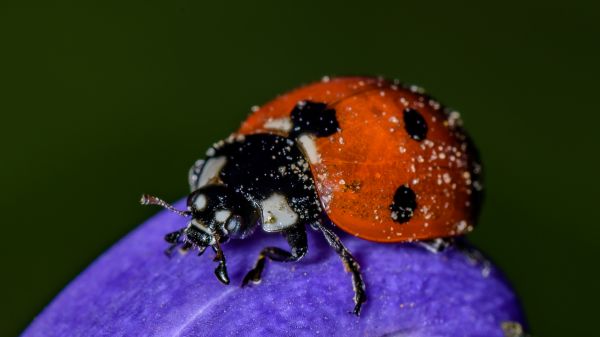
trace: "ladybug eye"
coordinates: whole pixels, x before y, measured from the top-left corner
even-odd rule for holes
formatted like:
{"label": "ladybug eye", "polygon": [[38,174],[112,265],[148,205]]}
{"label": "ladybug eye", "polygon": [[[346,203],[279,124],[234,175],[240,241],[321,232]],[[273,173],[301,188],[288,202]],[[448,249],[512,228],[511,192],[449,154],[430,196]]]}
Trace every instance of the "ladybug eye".
{"label": "ladybug eye", "polygon": [[226,229],[230,232],[236,232],[241,229],[242,224],[242,220],[240,216],[235,215],[230,217],[226,224]]}

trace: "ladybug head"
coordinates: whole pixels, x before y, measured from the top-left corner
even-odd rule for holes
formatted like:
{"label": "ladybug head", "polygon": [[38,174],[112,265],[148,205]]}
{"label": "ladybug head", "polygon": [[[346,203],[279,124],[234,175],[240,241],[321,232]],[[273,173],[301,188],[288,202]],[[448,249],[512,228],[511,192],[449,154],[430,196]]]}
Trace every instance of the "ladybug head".
{"label": "ladybug head", "polygon": [[221,184],[207,185],[196,190],[189,195],[187,201],[187,207],[192,216],[191,226],[213,234],[219,237],[221,242],[225,241],[230,237],[239,238],[243,238],[250,234],[256,227],[258,223],[258,213],[253,205],[244,198],[226,186]]}
{"label": "ladybug head", "polygon": [[173,245],[171,249],[182,244],[184,250],[196,248],[203,252],[207,247],[228,241],[230,237],[237,238],[243,238],[251,234],[258,224],[259,214],[255,208],[245,199],[224,185],[207,185],[191,193],[187,199],[187,211],[176,210],[173,206],[158,198],[146,195],[142,197],[141,203],[145,205],[151,204],[161,206],[177,214],[191,218],[187,226],[178,231],[167,234],[164,239]]}

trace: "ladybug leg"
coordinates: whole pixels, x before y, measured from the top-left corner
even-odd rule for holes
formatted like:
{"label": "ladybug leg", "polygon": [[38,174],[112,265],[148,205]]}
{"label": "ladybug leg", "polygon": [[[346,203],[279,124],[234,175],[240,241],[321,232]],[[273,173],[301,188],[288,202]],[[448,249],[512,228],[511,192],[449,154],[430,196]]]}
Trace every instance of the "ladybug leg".
{"label": "ladybug leg", "polygon": [[462,238],[458,238],[455,242],[454,247],[466,257],[469,263],[473,265],[477,265],[481,266],[481,271],[482,275],[487,277],[491,273],[492,267],[491,263],[482,253],[471,246],[464,240]]}
{"label": "ladybug leg", "polygon": [[169,233],[165,236],[164,240],[170,244],[168,248],[164,252],[167,257],[171,258],[176,248],[179,247],[179,252],[183,254],[187,253],[190,249],[197,248],[199,252],[198,256],[202,255],[206,248],[206,246],[197,246],[192,242],[184,239],[184,233],[186,228],[184,227],[177,231]]}
{"label": "ladybug leg", "polygon": [[481,271],[483,275],[488,275],[491,271],[491,262],[485,258],[485,257],[482,253],[468,245],[462,238],[439,238],[439,239],[420,241],[418,243],[419,245],[433,253],[440,253],[452,248],[463,254],[472,265],[481,265],[482,267]]}
{"label": "ladybug leg", "polygon": [[185,228],[183,228],[179,230],[174,232],[169,233],[164,237],[165,241],[171,244],[164,252],[167,257],[171,257],[174,250],[176,248],[181,244],[181,239],[183,232]]}
{"label": "ladybug leg", "polygon": [[212,246],[212,248],[216,254],[213,261],[218,262],[218,266],[215,268],[214,272],[218,280],[224,284],[227,285],[231,282],[228,275],[225,256],[223,252],[217,238],[217,242]]}
{"label": "ladybug leg", "polygon": [[282,233],[286,239],[291,249],[291,252],[289,252],[277,247],[267,247],[262,250],[254,266],[245,276],[242,283],[242,287],[247,285],[249,282],[258,283],[261,281],[261,277],[265,264],[267,258],[273,261],[284,262],[292,262],[300,260],[306,254],[308,249],[306,231],[305,226],[297,226]]}
{"label": "ladybug leg", "polygon": [[438,239],[428,240],[418,241],[418,244],[422,247],[433,253],[440,253],[446,251],[446,250],[454,245],[454,239],[452,238],[436,238]]}
{"label": "ladybug leg", "polygon": [[341,259],[347,272],[348,270],[352,275],[352,281],[354,293],[354,300],[355,306],[352,313],[359,316],[362,305],[367,300],[365,286],[360,270],[360,266],[349,251],[343,244],[337,235],[333,231],[326,227],[321,223],[317,221],[316,226],[323,234],[329,245],[334,249]]}

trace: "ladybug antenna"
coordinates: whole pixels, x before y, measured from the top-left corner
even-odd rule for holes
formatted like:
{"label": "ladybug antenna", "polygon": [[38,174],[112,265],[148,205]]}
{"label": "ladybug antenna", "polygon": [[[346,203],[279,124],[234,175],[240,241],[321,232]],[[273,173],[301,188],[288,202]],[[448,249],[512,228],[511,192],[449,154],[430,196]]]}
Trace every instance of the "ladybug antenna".
{"label": "ladybug antenna", "polygon": [[143,194],[139,202],[143,205],[157,205],[177,214],[186,217],[192,214],[188,211],[182,211],[175,208],[175,207],[161,199],[150,195],[145,194]]}

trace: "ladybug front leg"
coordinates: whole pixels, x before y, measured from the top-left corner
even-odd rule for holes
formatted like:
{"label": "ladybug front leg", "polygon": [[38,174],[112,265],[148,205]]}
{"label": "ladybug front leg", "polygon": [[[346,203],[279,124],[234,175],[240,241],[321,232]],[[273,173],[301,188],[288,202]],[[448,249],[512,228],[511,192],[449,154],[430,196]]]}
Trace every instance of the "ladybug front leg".
{"label": "ladybug front leg", "polygon": [[468,245],[462,238],[438,238],[438,239],[419,241],[418,244],[429,251],[436,254],[444,252],[451,248],[455,249],[465,255],[472,264],[478,264],[482,265],[482,274],[489,274],[491,270],[491,262],[485,258],[482,253]]}
{"label": "ladybug front leg", "polygon": [[182,238],[185,228],[181,228],[180,230],[173,232],[169,233],[164,237],[165,241],[169,243],[171,245],[163,252],[169,257],[171,257],[174,250],[174,249],[178,247],[182,242],[181,238]]}
{"label": "ladybug front leg", "polygon": [[308,250],[307,241],[306,230],[304,226],[297,226],[282,233],[286,239],[291,249],[291,252],[289,252],[277,247],[265,247],[260,253],[255,265],[245,276],[242,283],[242,286],[246,286],[248,282],[259,283],[261,279],[262,272],[265,266],[266,259],[268,258],[274,261],[283,262],[292,262],[297,261],[304,257]]}
{"label": "ladybug front leg", "polygon": [[315,225],[323,234],[328,243],[337,253],[342,260],[346,271],[351,271],[354,294],[354,300],[355,306],[352,313],[359,316],[362,305],[367,300],[365,286],[360,270],[360,266],[335,233],[318,221]]}
{"label": "ladybug front leg", "polygon": [[212,261],[219,262],[214,272],[218,280],[222,283],[226,285],[230,284],[230,280],[228,275],[225,256],[221,248],[219,243],[220,239],[216,234],[216,243],[211,246],[216,255]]}

